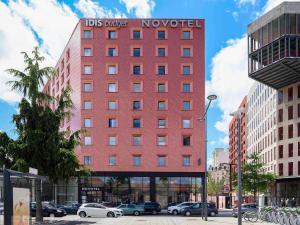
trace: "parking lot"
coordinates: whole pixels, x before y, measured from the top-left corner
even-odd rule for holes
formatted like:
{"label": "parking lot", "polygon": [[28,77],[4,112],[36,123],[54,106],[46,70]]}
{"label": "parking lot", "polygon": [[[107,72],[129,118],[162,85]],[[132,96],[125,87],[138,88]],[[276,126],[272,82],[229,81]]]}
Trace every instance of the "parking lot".
{"label": "parking lot", "polygon": [[[223,225],[237,225],[237,219],[232,217],[209,217],[207,222],[203,221],[201,217],[189,217],[166,215],[160,215],[152,216],[154,215],[134,216],[124,216],[116,218],[81,218],[77,216],[73,215],[69,215],[62,218],[56,218],[51,221],[48,220],[48,224],[63,225],[197,225],[203,225],[207,224],[213,225],[217,225],[221,223]],[[268,223],[262,223],[258,222],[254,223],[243,221],[243,224],[252,225],[252,224],[259,225],[264,225]]]}

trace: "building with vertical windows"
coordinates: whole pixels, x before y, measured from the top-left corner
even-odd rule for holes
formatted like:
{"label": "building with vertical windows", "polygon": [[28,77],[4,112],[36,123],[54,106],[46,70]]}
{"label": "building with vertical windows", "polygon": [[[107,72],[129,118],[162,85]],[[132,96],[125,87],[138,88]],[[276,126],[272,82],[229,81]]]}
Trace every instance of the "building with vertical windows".
{"label": "building with vertical windows", "polygon": [[[285,206],[292,206],[288,203],[294,202],[298,207],[300,204],[300,195],[298,190],[300,189],[300,89],[299,85],[300,77],[300,66],[299,62],[300,52],[300,2],[284,2],[256,20],[248,26],[248,47],[249,64],[248,71],[249,77],[254,79],[272,88],[276,89],[277,95],[276,113],[277,115],[276,125],[268,122],[271,127],[266,130],[268,136],[273,134],[273,141],[276,140],[276,144],[269,143],[261,140],[259,150],[261,152],[265,152],[264,162],[271,160],[266,166],[268,170],[272,169],[278,176],[276,180],[275,191],[275,199],[272,201]],[[260,121],[262,124],[269,118],[274,117],[274,109],[269,110],[270,115]],[[275,153],[271,156],[272,149],[276,146]],[[272,161],[272,156],[276,158],[276,165]],[[255,137],[251,136],[252,142],[254,145]],[[274,138],[274,127],[276,130],[276,134]],[[269,100],[263,99],[265,103]],[[262,101],[259,99],[252,101]]]}
{"label": "building with vertical windows", "polygon": [[[107,201],[114,202],[129,201],[133,202],[158,201],[163,207],[171,202],[190,200],[197,200],[205,167],[204,150],[204,124],[196,120],[204,113],[205,103],[204,48],[204,20],[200,19],[81,19],[76,26],[56,66],[57,76],[47,82],[44,91],[55,97],[59,97],[68,84],[73,89],[72,98],[74,104],[73,117],[62,124],[62,129],[74,131],[84,128],[86,131],[82,137],[82,146],[78,147],[76,152],[81,163],[92,170],[92,175],[88,178],[79,181],[78,197],[80,202],[94,202]],[[56,107],[55,102],[52,107]]]}
{"label": "building with vertical windows", "polygon": [[[235,117],[233,117],[229,125],[229,163],[233,165],[237,165],[238,159],[238,119]],[[246,105],[247,101],[247,97],[245,96],[240,104],[239,108],[244,108],[245,110],[240,120],[240,136],[241,156],[241,160],[243,164],[246,162],[246,145],[247,133],[246,120],[247,110]]]}

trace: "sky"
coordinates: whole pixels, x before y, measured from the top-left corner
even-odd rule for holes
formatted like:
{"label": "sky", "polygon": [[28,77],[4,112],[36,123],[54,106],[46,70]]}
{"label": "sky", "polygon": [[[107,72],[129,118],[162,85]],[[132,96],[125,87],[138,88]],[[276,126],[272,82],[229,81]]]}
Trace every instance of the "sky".
{"label": "sky", "polygon": [[229,114],[237,109],[242,99],[248,92],[253,82],[247,75],[247,44],[246,39],[247,25],[257,17],[284,1],[282,0],[73,0],[0,0],[0,131],[6,132],[12,137],[16,137],[12,120],[12,115],[17,112],[17,105],[20,98],[20,93],[12,92],[6,84],[12,78],[4,71],[9,68],[23,69],[22,51],[30,52],[34,46],[39,46],[46,59],[45,64],[54,66],[69,38],[71,33],[80,17],[118,18],[122,17],[133,18],[201,18],[205,19],[206,31],[206,47],[205,51],[206,63],[206,95],[215,93],[218,97],[209,110],[208,119],[208,151],[209,163],[211,163],[211,154],[214,148],[219,147],[228,148],[228,125],[231,119]]}

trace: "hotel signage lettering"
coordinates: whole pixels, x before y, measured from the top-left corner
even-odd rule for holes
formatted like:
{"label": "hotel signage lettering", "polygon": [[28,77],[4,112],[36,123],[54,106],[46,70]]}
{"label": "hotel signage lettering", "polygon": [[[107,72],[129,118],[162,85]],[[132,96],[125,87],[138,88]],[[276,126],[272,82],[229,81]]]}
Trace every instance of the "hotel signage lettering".
{"label": "hotel signage lettering", "polygon": [[[155,27],[153,28],[162,27],[172,27],[170,28],[184,27],[193,28],[193,27],[197,28],[201,28],[201,25],[200,20],[188,19],[164,19],[160,20],[156,19],[152,19],[146,20],[148,19],[142,19],[141,22],[141,26],[147,28]],[[112,20],[92,19],[86,19],[85,24],[90,27],[115,27],[119,28],[123,27],[127,27],[129,21],[125,20]]]}

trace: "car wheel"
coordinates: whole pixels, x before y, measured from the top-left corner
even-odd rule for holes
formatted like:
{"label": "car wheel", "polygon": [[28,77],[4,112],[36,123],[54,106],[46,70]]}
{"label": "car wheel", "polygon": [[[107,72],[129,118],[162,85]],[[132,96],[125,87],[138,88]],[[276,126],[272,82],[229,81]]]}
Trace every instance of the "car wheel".
{"label": "car wheel", "polygon": [[216,213],[214,212],[210,212],[209,216],[213,216],[212,217],[216,216]]}
{"label": "car wheel", "polygon": [[190,216],[191,214],[191,212],[190,211],[186,211],[185,214],[185,216]]}
{"label": "car wheel", "polygon": [[174,215],[178,215],[178,210],[173,210],[172,214]]}
{"label": "car wheel", "polygon": [[135,211],[134,210],[133,215],[138,216],[140,215],[140,212],[139,211]]}
{"label": "car wheel", "polygon": [[107,215],[107,217],[115,217],[114,213],[112,212],[108,212]]}
{"label": "car wheel", "polygon": [[82,210],[79,214],[80,217],[82,218],[86,217],[86,213],[83,211]]}
{"label": "car wheel", "polygon": [[152,212],[153,215],[156,215],[157,213],[156,209],[155,211],[154,209]]}
{"label": "car wheel", "polygon": [[49,217],[54,218],[55,216],[55,214],[54,213],[50,213],[49,216]]}

